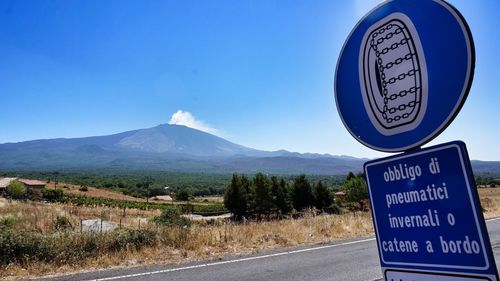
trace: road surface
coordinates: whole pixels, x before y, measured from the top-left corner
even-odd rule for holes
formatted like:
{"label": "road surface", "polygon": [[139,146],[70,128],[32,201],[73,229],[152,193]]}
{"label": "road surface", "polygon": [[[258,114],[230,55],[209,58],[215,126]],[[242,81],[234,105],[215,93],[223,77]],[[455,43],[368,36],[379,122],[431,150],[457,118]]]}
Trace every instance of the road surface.
{"label": "road surface", "polygon": [[[246,280],[301,281],[305,280],[316,281],[347,280],[366,281],[381,280],[381,274],[375,238],[368,238],[307,247],[272,251],[261,254],[241,257],[171,266],[154,266],[129,269],[119,269],[42,279],[45,281],[60,281],[64,280],[75,281],[105,280],[144,281],[174,280],[179,281],[232,281],[236,280],[241,281]],[[497,265],[500,261],[500,218],[487,221],[488,229]]]}

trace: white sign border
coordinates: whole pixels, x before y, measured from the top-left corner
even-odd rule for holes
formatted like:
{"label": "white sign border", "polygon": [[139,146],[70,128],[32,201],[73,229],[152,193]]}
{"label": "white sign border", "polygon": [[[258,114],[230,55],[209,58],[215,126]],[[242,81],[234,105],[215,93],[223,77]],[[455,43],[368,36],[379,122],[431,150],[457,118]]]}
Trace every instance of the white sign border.
{"label": "white sign border", "polygon": [[[460,146],[456,143],[452,143],[447,145],[441,146],[411,154],[403,155],[396,157],[391,157],[388,159],[383,159],[380,161],[375,161],[367,163],[364,168],[366,176],[368,189],[370,194],[370,202],[372,207],[373,219],[375,227],[378,247],[380,256],[383,262],[388,265],[400,265],[424,267],[439,268],[464,269],[479,270],[485,270],[490,268],[489,260],[488,258],[484,241],[484,234],[481,230],[476,209],[476,205],[474,202],[471,189],[471,185],[466,171],[465,163]],[[388,262],[385,260],[380,242],[376,217],[375,206],[372,200],[372,190],[369,179],[368,168],[370,166],[381,164],[407,158],[440,150],[448,149],[450,148],[456,148],[459,154],[463,175],[465,178],[468,193],[473,212],[477,230],[480,238],[485,261],[485,266],[483,267],[471,266],[436,264],[413,263],[397,262]]]}
{"label": "white sign border", "polygon": [[[468,56],[468,64],[466,77],[462,89],[462,91],[453,109],[444,121],[431,133],[417,141],[404,147],[386,148],[373,145],[365,141],[359,136],[351,130],[341,113],[338,101],[337,92],[337,75],[340,63],[340,58],[337,61],[334,78],[334,95],[337,111],[344,126],[351,135],[359,142],[367,147],[378,151],[387,152],[402,152],[417,147],[421,146],[431,141],[443,132],[451,123],[458,114],[465,102],[471,88],[473,79],[476,59],[474,43],[470,29],[465,20],[458,10],[448,3],[443,0],[432,0],[447,9],[455,18],[459,24],[461,28],[465,38]],[[377,9],[395,0],[388,0],[379,4],[362,17],[351,31],[344,43],[341,50],[340,55],[342,55],[346,46],[353,34],[361,23],[373,12]]]}
{"label": "white sign border", "polygon": [[[407,273],[419,275],[438,276],[446,278],[446,277],[450,277],[455,279],[460,277],[463,281],[465,279],[468,281],[475,281],[479,280],[484,281],[492,281],[497,280],[495,275],[477,275],[465,274],[453,272],[435,272],[415,270],[410,270],[394,268],[383,268],[383,276],[384,280],[388,280],[388,272],[394,272]],[[439,280],[443,280],[441,277]],[[435,280],[434,278],[429,280]],[[413,279],[416,280],[421,280],[419,279]]]}

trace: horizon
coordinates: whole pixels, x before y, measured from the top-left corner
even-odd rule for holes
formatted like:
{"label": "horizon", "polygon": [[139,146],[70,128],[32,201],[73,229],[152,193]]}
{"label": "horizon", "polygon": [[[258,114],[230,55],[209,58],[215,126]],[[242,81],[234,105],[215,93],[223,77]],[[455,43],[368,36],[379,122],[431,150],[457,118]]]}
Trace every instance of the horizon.
{"label": "horizon", "polygon": [[[340,50],[349,33],[364,14],[381,1],[361,1],[332,2],[321,0],[306,4],[259,1],[248,3],[221,1],[219,6],[189,1],[141,2],[121,1],[119,5],[113,1],[0,2],[0,33],[4,39],[0,44],[0,60],[5,65],[0,71],[0,101],[4,107],[0,113],[0,144],[44,139],[101,136],[167,124],[182,125],[216,135],[234,143],[259,150],[325,154],[370,159],[393,155],[372,150],[357,142],[342,125],[334,100],[333,79]],[[500,23],[495,12],[500,9],[500,2],[454,0],[449,2],[459,10],[470,26],[476,48],[476,66],[472,89],[460,113],[445,131],[424,147],[454,140],[463,140],[467,145],[472,160],[500,161],[500,150],[495,149],[499,117],[494,114],[500,97],[496,95],[499,58],[495,51],[500,48],[500,41],[497,28]]]}
{"label": "horizon", "polygon": [[[174,124],[162,123],[164,124],[159,124],[155,126],[144,128],[140,128],[127,131],[117,132],[111,133],[107,135],[96,135],[77,137],[65,138],[67,137],[62,137],[50,139],[36,139],[17,142],[0,143],[0,145],[7,144],[17,144],[25,142],[50,140],[57,139],[67,140],[74,139],[86,138],[103,137],[122,133],[132,131],[142,130],[155,128],[161,126],[181,126],[200,131],[223,139],[229,141],[229,140],[211,133],[198,129],[186,125],[178,124]],[[309,152],[302,152],[292,151],[284,149],[279,149],[277,150],[262,150],[260,151],[273,152],[277,152],[282,151],[292,153],[321,155],[322,156],[354,158],[361,160],[373,160],[377,158],[359,157],[350,155],[340,154],[321,153]],[[473,159],[471,158],[472,161],[495,162],[499,162],[499,160],[491,160]],[[253,147],[244,146],[247,148],[254,149]],[[239,145],[241,144],[235,143],[233,143]]]}

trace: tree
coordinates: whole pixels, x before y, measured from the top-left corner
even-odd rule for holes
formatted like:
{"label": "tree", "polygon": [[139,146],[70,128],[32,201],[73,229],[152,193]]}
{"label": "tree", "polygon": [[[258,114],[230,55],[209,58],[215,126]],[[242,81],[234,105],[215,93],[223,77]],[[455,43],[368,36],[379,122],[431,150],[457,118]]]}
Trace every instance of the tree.
{"label": "tree", "polygon": [[186,189],[182,189],[175,192],[175,199],[179,201],[189,201],[189,200],[191,196],[190,192]]}
{"label": "tree", "polygon": [[278,181],[277,177],[273,176],[272,178],[271,176],[271,194],[273,201],[274,205],[281,213],[285,214],[291,211],[292,207],[292,205],[290,199],[289,191],[286,182],[282,178]]}
{"label": "tree", "polygon": [[351,171],[350,171],[347,176],[346,178],[346,182],[347,181],[355,177],[354,173]]}
{"label": "tree", "polygon": [[322,210],[322,209],[330,206],[333,202],[333,198],[331,193],[328,189],[327,186],[322,183],[322,181],[318,181],[318,183],[314,185],[313,191],[315,202],[315,204],[314,204],[317,209]]}
{"label": "tree", "polygon": [[151,176],[147,176],[142,179],[142,182],[138,183],[137,186],[140,187],[142,186],[143,190],[142,192],[146,198],[146,202],[149,202],[150,190],[150,188],[154,182],[153,178]]}
{"label": "tree", "polygon": [[156,187],[152,187],[149,191],[149,195],[150,197],[154,196],[165,195],[167,194],[167,191],[165,189],[158,186],[154,186]]}
{"label": "tree", "polygon": [[270,192],[270,186],[271,184],[269,180],[265,175],[261,173],[257,173],[254,178],[253,183],[252,189],[254,195],[251,208],[259,215],[264,214],[268,214],[273,206],[272,198]]}
{"label": "tree", "polygon": [[366,182],[363,177],[357,176],[353,178],[352,178],[344,183],[343,187],[345,194],[346,192],[347,200],[351,202],[356,202],[360,203],[362,208],[364,207],[364,203],[363,201],[368,198],[368,194]]}
{"label": "tree", "polygon": [[249,187],[248,180],[243,176],[237,174],[233,174],[231,180],[230,184],[228,185],[224,194],[224,205],[229,211],[233,213],[235,219],[239,220],[245,216],[247,212],[248,208],[249,194]]}
{"label": "tree", "polygon": [[11,198],[16,199],[20,199],[24,198],[26,194],[26,190],[23,183],[17,180],[12,180],[6,188],[6,192]]}
{"label": "tree", "polygon": [[292,199],[294,208],[299,211],[313,206],[314,204],[314,198],[311,186],[307,179],[305,175],[300,175],[295,178],[293,183],[292,190]]}

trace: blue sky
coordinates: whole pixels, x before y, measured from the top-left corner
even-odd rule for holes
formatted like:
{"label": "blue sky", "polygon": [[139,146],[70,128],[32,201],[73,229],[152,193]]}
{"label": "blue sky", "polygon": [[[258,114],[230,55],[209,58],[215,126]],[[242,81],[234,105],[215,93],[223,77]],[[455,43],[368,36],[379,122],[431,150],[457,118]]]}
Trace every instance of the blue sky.
{"label": "blue sky", "polygon": [[[216,1],[181,0],[173,1],[72,1],[0,1],[0,143],[48,138],[102,135],[173,122],[192,125],[246,146],[267,150],[287,149],[291,151],[325,153],[371,158],[386,155],[366,148],[351,137],[340,121],[334,102],[333,81],[335,66],[344,40],[360,18],[379,1],[296,1],[292,0]],[[430,144],[435,144],[458,139],[465,141],[472,159],[500,160],[500,150],[497,145],[500,138],[498,108],[499,104],[500,26],[500,1],[492,0],[471,1],[455,0],[449,2],[459,9],[470,25],[476,45],[476,70],[472,89],[462,111],[448,129]]]}

